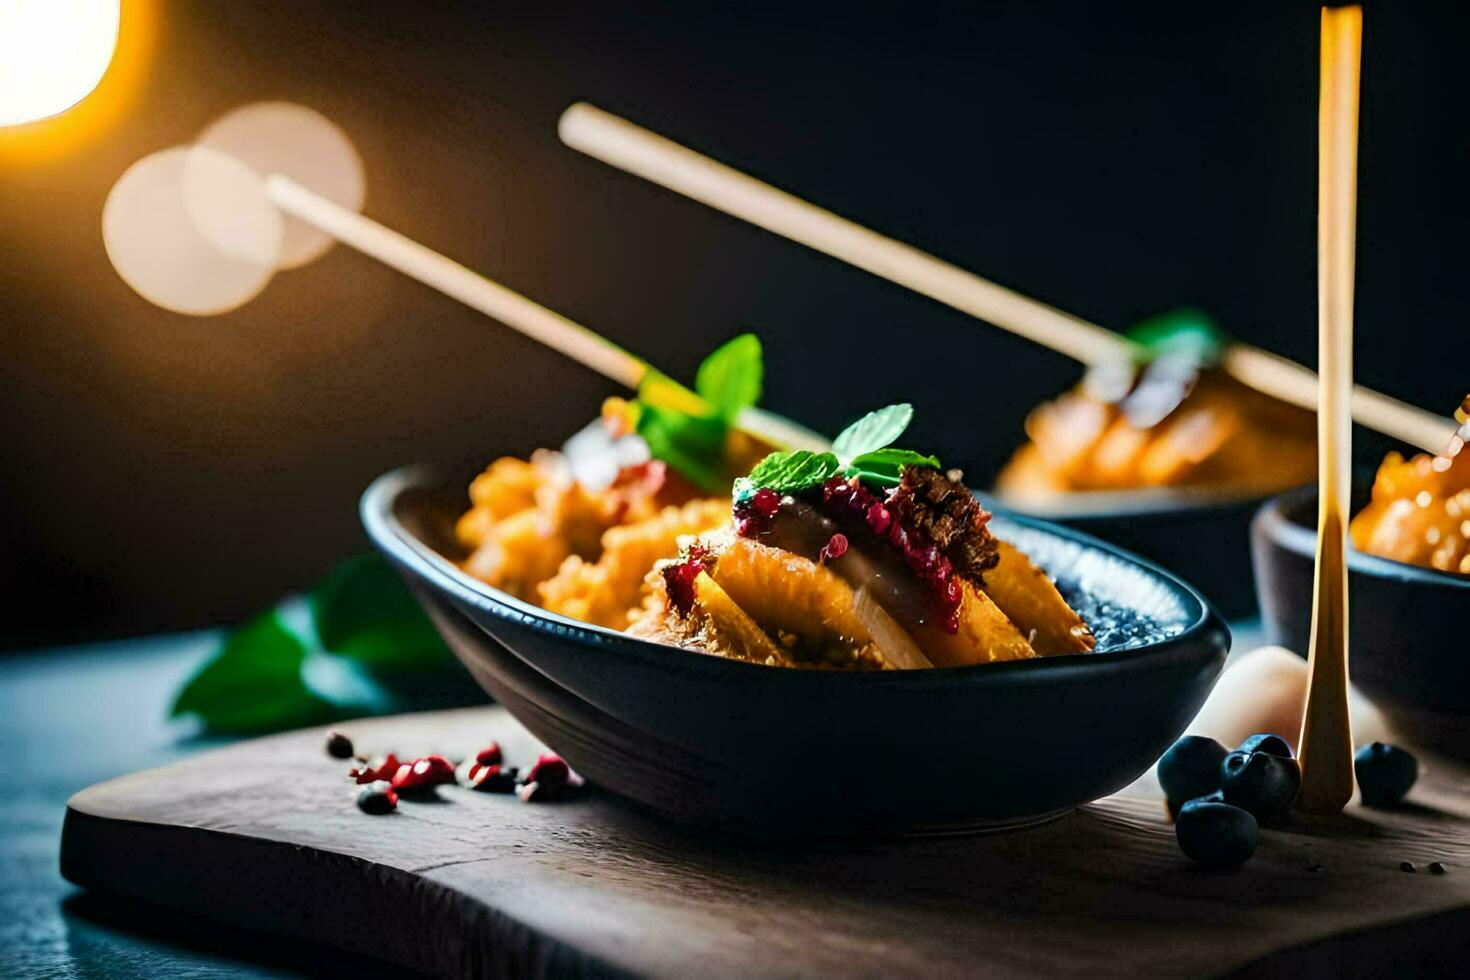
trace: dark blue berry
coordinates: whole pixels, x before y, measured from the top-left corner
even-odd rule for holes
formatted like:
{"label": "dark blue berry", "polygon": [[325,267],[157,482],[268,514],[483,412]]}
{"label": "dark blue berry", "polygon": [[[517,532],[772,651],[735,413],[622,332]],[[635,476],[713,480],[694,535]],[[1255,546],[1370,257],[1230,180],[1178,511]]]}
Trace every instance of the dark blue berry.
{"label": "dark blue berry", "polygon": [[1236,751],[1249,752],[1256,751],[1287,758],[1294,758],[1293,753],[1288,743],[1280,736],[1269,733],[1257,733],[1249,737],[1238,746]]}
{"label": "dark blue berry", "polygon": [[1218,789],[1213,792],[1202,797],[1198,797],[1193,800],[1179,802],[1171,801],[1166,801],[1166,805],[1171,818],[1177,819],[1179,811],[1186,803],[1193,802],[1224,802],[1223,791]]}
{"label": "dark blue berry", "polygon": [[1210,794],[1221,786],[1221,766],[1227,754],[1226,748],[1213,739],[1202,736],[1185,736],[1177,741],[1159,760],[1156,771],[1158,779],[1166,797],[1175,809],[1190,800]]}
{"label": "dark blue berry", "polygon": [[1354,758],[1354,768],[1363,804],[1372,807],[1392,806],[1402,800],[1417,779],[1418,765],[1416,757],[1404,749],[1389,744],[1375,742],[1359,749]]}
{"label": "dark blue berry", "polygon": [[1258,840],[1258,825],[1256,819],[1246,810],[1225,803],[1193,799],[1181,808],[1176,824],[1176,836],[1179,846],[1188,857],[1210,867],[1237,867],[1253,856]]}
{"label": "dark blue berry", "polygon": [[1299,764],[1296,760],[1262,751],[1237,751],[1226,756],[1221,771],[1221,783],[1225,802],[1249,811],[1257,820],[1265,820],[1285,812],[1295,799],[1300,788],[1301,777]]}

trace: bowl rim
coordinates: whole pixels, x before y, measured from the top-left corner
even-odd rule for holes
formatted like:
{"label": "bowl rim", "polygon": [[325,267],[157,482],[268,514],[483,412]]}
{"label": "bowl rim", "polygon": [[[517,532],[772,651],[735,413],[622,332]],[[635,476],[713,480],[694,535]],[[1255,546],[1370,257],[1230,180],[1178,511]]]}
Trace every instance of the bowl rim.
{"label": "bowl rim", "polygon": [[[1296,488],[1274,496],[1261,505],[1252,522],[1253,533],[1264,537],[1275,545],[1308,560],[1315,560],[1317,530],[1292,519],[1287,510],[1302,506],[1316,498],[1318,488],[1314,484]],[[1470,575],[1461,575],[1387,558],[1358,550],[1349,543],[1345,560],[1350,572],[1390,580],[1470,592]]]}
{"label": "bowl rim", "polygon": [[690,656],[690,651],[575,620],[530,604],[468,575],[402,525],[393,512],[396,501],[407,491],[442,491],[445,485],[438,468],[428,464],[409,464],[375,478],[360,497],[359,514],[370,539],[392,562],[455,600],[514,624],[588,645],[637,656],[660,668],[702,671],[726,677],[782,679],[783,683],[884,684],[912,690],[954,684],[959,676],[974,684],[990,679],[1013,683],[1064,681],[1068,675],[1089,676],[1101,670],[1151,669],[1158,661],[1191,660],[1215,648],[1222,663],[1233,641],[1228,625],[1206,597],[1186,581],[1146,559],[1083,532],[1003,509],[998,512],[1005,520],[1111,554],[1143,569],[1195,602],[1198,610],[1194,620],[1176,635],[1141,646],[1103,653],[1071,654],[1009,662],[895,671],[832,671],[781,669],[713,656]]}
{"label": "bowl rim", "polygon": [[1005,512],[1008,517],[1016,515],[1074,523],[1124,518],[1146,518],[1200,511],[1220,512],[1255,507],[1279,494],[1300,488],[1294,486],[1285,491],[1273,489],[1189,487],[1171,488],[1145,488],[1133,490],[1101,490],[1061,491],[1024,500],[992,488],[976,495],[988,507]]}

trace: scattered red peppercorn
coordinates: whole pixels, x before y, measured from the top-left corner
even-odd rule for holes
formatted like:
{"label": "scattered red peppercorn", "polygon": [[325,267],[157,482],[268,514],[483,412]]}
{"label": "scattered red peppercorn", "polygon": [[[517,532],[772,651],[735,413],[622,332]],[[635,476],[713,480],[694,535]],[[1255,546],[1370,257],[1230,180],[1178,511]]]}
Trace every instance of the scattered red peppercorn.
{"label": "scattered red peppercorn", "polygon": [[517,791],[518,798],[524,803],[543,802],[553,797],[553,792],[551,788],[536,782],[528,782],[521,785]]}
{"label": "scattered red peppercorn", "polygon": [[514,767],[507,767],[500,764],[483,765],[473,761],[466,761],[457,773],[458,782],[467,788],[484,792],[493,792],[510,793],[516,789],[518,770]]}
{"label": "scattered red peppercorn", "polygon": [[326,751],[331,757],[339,759],[347,759],[353,757],[354,749],[352,741],[346,736],[338,732],[330,732],[326,741]]}
{"label": "scattered red peppercorn", "polygon": [[416,760],[412,763],[400,765],[391,781],[392,788],[401,793],[424,793],[438,785],[454,781],[455,773],[454,767],[441,755],[431,755]]}
{"label": "scattered red peppercorn", "polygon": [[570,769],[566,762],[555,754],[547,753],[541,755],[525,776],[525,783],[538,783],[550,787],[565,785],[570,779]]}
{"label": "scattered red peppercorn", "polygon": [[349,774],[358,784],[367,784],[379,780],[391,780],[400,767],[400,762],[392,752],[385,756],[374,760],[363,767],[350,769]]}

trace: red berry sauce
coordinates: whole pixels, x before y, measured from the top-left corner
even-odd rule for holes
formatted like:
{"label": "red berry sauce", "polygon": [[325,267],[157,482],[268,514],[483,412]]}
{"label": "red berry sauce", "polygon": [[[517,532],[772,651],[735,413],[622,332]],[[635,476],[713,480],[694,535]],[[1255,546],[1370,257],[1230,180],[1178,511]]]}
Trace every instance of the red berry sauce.
{"label": "red berry sauce", "polygon": [[[879,495],[864,486],[857,478],[845,479],[839,476],[830,479],[817,491],[802,494],[802,498],[844,529],[843,533],[834,534],[820,552],[820,559],[833,560],[847,553],[852,535],[860,536],[874,546],[887,547],[898,554],[914,575],[925,585],[935,602],[937,624],[948,633],[957,633],[963,590],[953,563],[918,526],[906,520],[887,505],[889,494]],[[779,495],[767,488],[762,488],[735,506],[737,532],[746,537],[755,537],[767,530],[780,505]],[[689,575],[691,603],[692,581],[696,571]]]}
{"label": "red berry sauce", "polygon": [[665,566],[661,571],[669,600],[681,616],[687,616],[692,610],[696,598],[695,589],[695,581],[699,574],[709,568],[709,553],[701,546],[695,543],[688,551],[682,561]]}

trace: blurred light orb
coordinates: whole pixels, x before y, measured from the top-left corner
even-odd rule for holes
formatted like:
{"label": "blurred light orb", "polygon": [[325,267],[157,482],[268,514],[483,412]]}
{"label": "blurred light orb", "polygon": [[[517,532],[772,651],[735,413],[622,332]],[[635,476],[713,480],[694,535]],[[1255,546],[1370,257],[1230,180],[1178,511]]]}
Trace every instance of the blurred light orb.
{"label": "blurred light orb", "polygon": [[[146,299],[173,312],[201,316],[225,313],[246,304],[263,290],[275,272],[276,258],[269,246],[271,230],[254,205],[241,209],[246,217],[235,219],[216,210],[219,202],[261,200],[261,180],[247,167],[220,154],[200,156],[193,147],[175,147],[152,154],[131,166],[113,186],[102,211],[102,232],[107,254],[121,278]],[[201,226],[216,234],[236,232],[234,253],[220,249],[201,230]],[[202,221],[189,211],[184,188],[186,171],[191,173],[195,186],[189,194]],[[285,238],[278,214],[266,208],[276,219],[277,242]]]}
{"label": "blurred light orb", "polygon": [[189,148],[183,174],[181,190],[185,210],[195,229],[213,248],[227,256],[252,264],[273,269],[279,266],[283,246],[286,217],[272,205],[267,196],[265,183],[258,174],[236,158],[207,147],[197,145]]}
{"label": "blurred light orb", "polygon": [[0,0],[0,126],[21,124],[55,116],[81,101],[98,85],[111,62],[117,44],[120,16],[120,0]]}
{"label": "blurred light orb", "polygon": [[[361,159],[343,131],[320,113],[301,105],[284,102],[266,102],[247,105],[227,113],[205,129],[196,145],[235,158],[263,178],[273,173],[281,173],[352,211],[361,211],[365,198],[365,175]],[[330,248],[334,241],[330,236],[290,216],[283,216],[284,228],[277,268],[296,268],[318,258]],[[218,226],[206,223],[212,240]]]}

